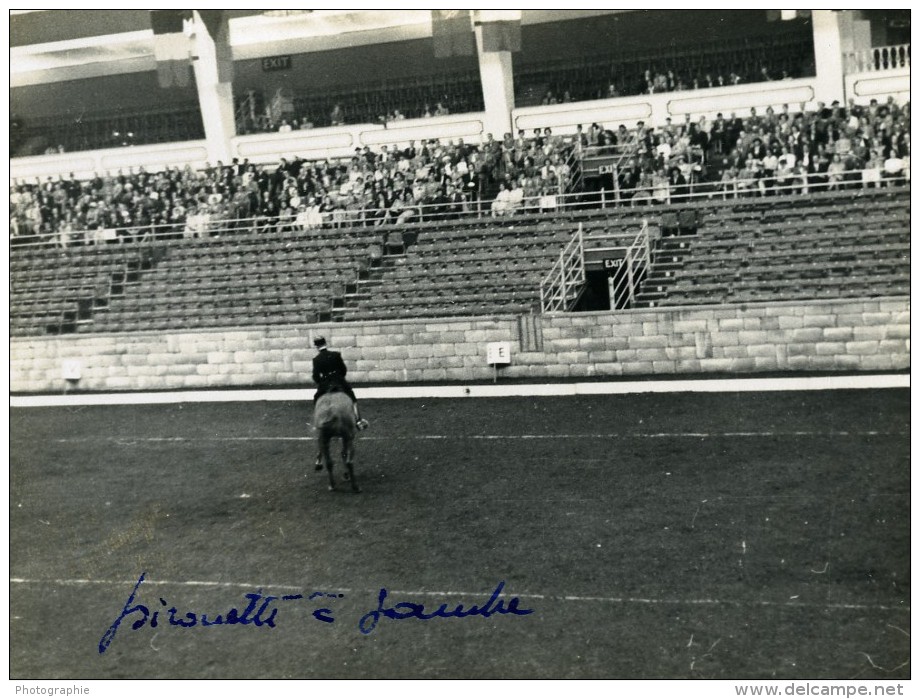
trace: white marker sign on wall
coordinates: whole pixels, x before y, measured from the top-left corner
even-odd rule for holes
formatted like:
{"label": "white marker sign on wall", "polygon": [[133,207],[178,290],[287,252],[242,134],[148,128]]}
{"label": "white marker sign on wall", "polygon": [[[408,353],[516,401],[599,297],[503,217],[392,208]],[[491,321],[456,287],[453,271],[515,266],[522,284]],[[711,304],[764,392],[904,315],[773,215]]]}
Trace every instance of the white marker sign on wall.
{"label": "white marker sign on wall", "polygon": [[487,344],[487,362],[492,365],[503,364],[511,364],[511,342],[493,342]]}
{"label": "white marker sign on wall", "polygon": [[78,359],[64,359],[61,364],[62,378],[66,380],[75,381],[81,379],[82,367],[82,362]]}

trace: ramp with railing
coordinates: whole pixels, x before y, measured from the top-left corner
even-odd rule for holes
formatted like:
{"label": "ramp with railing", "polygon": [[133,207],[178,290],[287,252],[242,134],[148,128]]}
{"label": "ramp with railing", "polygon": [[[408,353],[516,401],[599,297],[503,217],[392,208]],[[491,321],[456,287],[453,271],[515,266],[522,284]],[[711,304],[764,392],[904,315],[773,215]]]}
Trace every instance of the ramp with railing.
{"label": "ramp with railing", "polygon": [[580,222],[578,229],[569,242],[561,252],[558,259],[549,273],[543,280],[540,287],[541,307],[544,313],[550,312],[571,310],[584,288],[586,280],[584,254],[583,227]]}
{"label": "ramp with railing", "polygon": [[628,247],[618,274],[614,279],[611,294],[611,309],[622,309],[632,307],[637,293],[642,282],[648,274],[651,264],[651,242],[648,222],[644,219],[640,231]]}

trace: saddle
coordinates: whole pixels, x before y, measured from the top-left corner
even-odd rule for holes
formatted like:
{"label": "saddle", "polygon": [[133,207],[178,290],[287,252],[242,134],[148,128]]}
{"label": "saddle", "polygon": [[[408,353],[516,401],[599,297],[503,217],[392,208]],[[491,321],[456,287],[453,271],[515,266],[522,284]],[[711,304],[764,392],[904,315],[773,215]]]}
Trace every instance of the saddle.
{"label": "saddle", "polygon": [[345,389],[340,377],[334,374],[325,378],[322,385],[324,394],[337,393],[344,393]]}

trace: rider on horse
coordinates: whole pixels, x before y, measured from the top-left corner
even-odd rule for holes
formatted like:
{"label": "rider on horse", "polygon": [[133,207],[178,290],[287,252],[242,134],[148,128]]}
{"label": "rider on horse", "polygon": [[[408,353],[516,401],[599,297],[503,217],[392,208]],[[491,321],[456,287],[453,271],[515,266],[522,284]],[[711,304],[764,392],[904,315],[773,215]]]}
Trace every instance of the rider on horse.
{"label": "rider on horse", "polygon": [[357,401],[353,390],[345,377],[347,373],[347,368],[339,352],[328,350],[324,337],[317,337],[313,342],[318,351],[317,355],[313,358],[313,368],[312,377],[318,388],[314,398],[314,402],[321,396],[336,389],[336,387],[351,398],[353,402],[356,425],[359,430],[363,430],[368,426],[368,422],[360,417]]}

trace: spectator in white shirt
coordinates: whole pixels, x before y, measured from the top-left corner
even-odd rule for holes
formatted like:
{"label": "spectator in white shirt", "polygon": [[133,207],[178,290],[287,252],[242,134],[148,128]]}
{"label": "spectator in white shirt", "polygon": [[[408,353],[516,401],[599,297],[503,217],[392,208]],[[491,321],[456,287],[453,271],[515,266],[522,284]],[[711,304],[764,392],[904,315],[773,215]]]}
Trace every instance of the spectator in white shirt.
{"label": "spectator in white shirt", "polygon": [[884,175],[889,184],[893,184],[898,180],[904,178],[905,163],[898,155],[896,149],[890,149],[889,156],[884,162]]}
{"label": "spectator in white shirt", "polygon": [[503,182],[497,195],[491,206],[492,216],[504,216],[511,213],[510,198],[511,192],[507,183]]}

